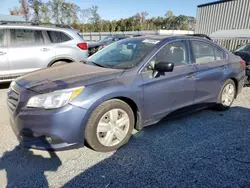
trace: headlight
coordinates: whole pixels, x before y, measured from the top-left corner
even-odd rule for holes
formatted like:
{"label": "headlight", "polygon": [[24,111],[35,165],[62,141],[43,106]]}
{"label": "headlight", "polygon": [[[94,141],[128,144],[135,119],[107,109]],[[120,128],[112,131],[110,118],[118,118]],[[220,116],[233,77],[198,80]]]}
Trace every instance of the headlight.
{"label": "headlight", "polygon": [[62,107],[66,105],[75,98],[83,91],[83,87],[79,88],[77,88],[62,90],[60,90],[53,92],[45,94],[38,95],[31,98],[29,100],[26,106],[29,107],[34,108],[38,108],[53,109]]}

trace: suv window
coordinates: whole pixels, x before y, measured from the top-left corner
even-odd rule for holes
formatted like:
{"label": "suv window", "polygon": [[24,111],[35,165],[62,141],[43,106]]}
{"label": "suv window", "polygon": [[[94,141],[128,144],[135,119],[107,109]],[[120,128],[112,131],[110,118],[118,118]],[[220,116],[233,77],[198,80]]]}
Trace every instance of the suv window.
{"label": "suv window", "polygon": [[204,63],[211,62],[216,60],[215,57],[214,50],[213,46],[207,43],[199,41],[191,41],[192,48],[193,50],[194,56],[196,63]]}
{"label": "suv window", "polygon": [[0,47],[3,47],[4,45],[4,30],[0,30]]}
{"label": "suv window", "polygon": [[146,71],[150,70],[154,70],[153,69],[156,63],[163,62],[167,62],[174,63],[175,67],[178,66],[186,65],[189,63],[188,56],[187,57],[188,51],[186,45],[184,41],[175,41],[177,42],[172,42],[168,44],[164,47],[150,60],[149,64],[146,68]]}
{"label": "suv window", "polygon": [[22,45],[39,44],[44,44],[44,39],[41,31],[37,30],[33,30],[19,29],[10,29],[11,39],[11,43],[15,45]]}
{"label": "suv window", "polygon": [[70,37],[62,32],[54,31],[48,31],[48,34],[50,39],[52,43],[60,43],[70,41],[71,39]]}

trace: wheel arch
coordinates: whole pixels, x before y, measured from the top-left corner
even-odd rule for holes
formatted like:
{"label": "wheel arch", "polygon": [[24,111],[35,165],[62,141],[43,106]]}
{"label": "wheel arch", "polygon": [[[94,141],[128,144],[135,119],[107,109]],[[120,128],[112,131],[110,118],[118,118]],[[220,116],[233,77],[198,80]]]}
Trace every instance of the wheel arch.
{"label": "wheel arch", "polygon": [[53,64],[59,61],[64,61],[68,63],[74,62],[74,60],[73,59],[68,57],[66,58],[61,57],[59,58],[53,59],[53,60],[49,62],[48,67],[52,66]]}
{"label": "wheel arch", "polygon": [[[96,101],[92,103],[85,106],[80,106],[83,108],[87,109],[87,119],[88,119],[93,111],[100,105],[104,102],[110,100],[114,99],[118,99],[124,102],[130,106],[134,114],[135,120],[135,124],[134,128],[137,130],[141,130],[143,126],[142,123],[143,123],[142,112],[143,114],[142,110],[143,110],[138,101],[132,97],[124,95],[122,95],[119,91],[119,94],[109,94],[95,100],[93,101]],[[84,123],[84,125],[87,121],[86,118]]]}
{"label": "wheel arch", "polygon": [[141,130],[142,128],[142,120],[140,111],[138,106],[135,101],[130,98],[126,97],[125,97],[119,96],[121,97],[115,97],[108,100],[117,99],[118,99],[124,102],[129,105],[132,110],[134,114],[135,122],[134,128],[137,130]]}

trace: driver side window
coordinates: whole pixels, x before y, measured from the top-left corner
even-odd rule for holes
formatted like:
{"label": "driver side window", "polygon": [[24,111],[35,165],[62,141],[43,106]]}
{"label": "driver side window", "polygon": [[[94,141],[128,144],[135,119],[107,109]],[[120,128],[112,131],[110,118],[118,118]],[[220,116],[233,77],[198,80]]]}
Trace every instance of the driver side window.
{"label": "driver side window", "polygon": [[155,65],[156,64],[160,62],[165,62],[174,63],[175,67],[178,66],[187,65],[189,62],[187,54],[188,54],[187,48],[185,43],[182,41],[175,41],[177,42],[172,42],[163,47],[149,62],[148,67],[147,65],[144,71],[144,72],[147,71],[153,70]]}

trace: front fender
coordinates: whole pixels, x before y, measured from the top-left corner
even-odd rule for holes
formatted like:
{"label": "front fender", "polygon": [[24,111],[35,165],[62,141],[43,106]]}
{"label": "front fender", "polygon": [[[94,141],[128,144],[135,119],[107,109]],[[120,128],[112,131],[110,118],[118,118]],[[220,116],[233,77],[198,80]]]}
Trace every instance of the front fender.
{"label": "front fender", "polygon": [[132,88],[128,86],[121,84],[116,83],[116,84],[113,82],[108,85],[102,84],[95,84],[94,86],[85,88],[82,94],[79,95],[76,99],[71,102],[71,104],[88,110],[95,108],[105,101],[115,98],[123,97],[128,98],[134,101],[137,106],[139,110],[142,110],[143,95],[143,91],[142,88],[134,87]]}
{"label": "front fender", "polygon": [[130,82],[132,80],[127,80],[124,82],[122,82],[116,79],[111,81],[94,84],[90,86],[87,86],[84,90],[75,100],[71,101],[71,104],[87,110],[87,112],[84,118],[84,119],[88,119],[94,109],[104,102],[111,99],[116,98],[127,98],[133,101],[137,106],[139,112],[139,114],[140,112],[142,123],[144,118],[142,115],[146,113],[144,113],[143,102],[143,89],[141,85],[141,77],[139,77]]}

